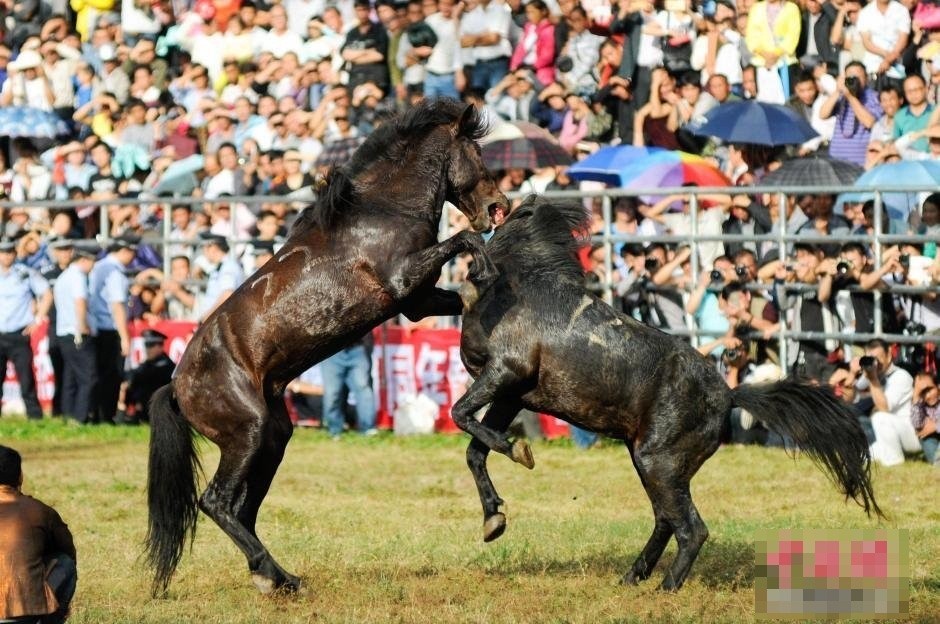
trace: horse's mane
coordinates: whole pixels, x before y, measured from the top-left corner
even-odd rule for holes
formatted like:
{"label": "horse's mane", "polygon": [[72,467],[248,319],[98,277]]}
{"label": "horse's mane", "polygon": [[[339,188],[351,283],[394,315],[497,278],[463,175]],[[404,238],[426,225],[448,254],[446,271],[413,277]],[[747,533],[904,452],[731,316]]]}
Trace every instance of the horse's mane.
{"label": "horse's mane", "polygon": [[514,273],[536,276],[547,275],[555,277],[567,277],[583,283],[584,272],[578,258],[578,250],[587,242],[588,214],[579,203],[561,203],[531,195],[513,211],[504,224],[497,228],[493,236],[487,244],[487,253],[497,265],[510,265]]}
{"label": "horse's mane", "polygon": [[485,119],[477,109],[455,100],[443,98],[423,101],[408,110],[385,121],[370,134],[347,163],[332,168],[326,177],[324,187],[320,192],[317,200],[303,211],[295,223],[293,230],[318,226],[325,229],[331,227],[344,208],[355,203],[355,181],[359,175],[381,162],[401,163],[415,142],[442,125],[453,124],[461,120],[460,133],[456,138],[467,138],[478,142],[489,131]]}

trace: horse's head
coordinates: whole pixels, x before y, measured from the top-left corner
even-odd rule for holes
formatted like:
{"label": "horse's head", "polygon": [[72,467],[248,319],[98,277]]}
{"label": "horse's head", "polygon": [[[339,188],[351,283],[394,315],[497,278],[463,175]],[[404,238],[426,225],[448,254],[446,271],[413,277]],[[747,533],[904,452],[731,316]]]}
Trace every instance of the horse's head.
{"label": "horse's head", "polygon": [[478,113],[474,107],[468,105],[458,119],[451,124],[450,131],[453,139],[447,153],[445,198],[465,214],[475,231],[488,231],[504,222],[509,213],[509,203],[487,170],[483,161],[480,147],[475,138],[482,125]]}

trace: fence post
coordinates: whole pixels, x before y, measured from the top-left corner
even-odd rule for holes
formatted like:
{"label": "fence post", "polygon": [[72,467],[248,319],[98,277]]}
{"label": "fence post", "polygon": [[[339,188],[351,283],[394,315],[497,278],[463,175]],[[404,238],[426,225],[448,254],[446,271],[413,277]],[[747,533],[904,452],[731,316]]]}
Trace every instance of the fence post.
{"label": "fence post", "polygon": [[610,196],[605,194],[602,198],[602,214],[604,223],[603,242],[605,251],[604,256],[605,278],[603,283],[604,287],[603,292],[603,299],[608,305],[613,305],[613,255],[611,238],[612,222],[611,203]]}
{"label": "fence post", "polygon": [[170,279],[171,260],[170,255],[170,238],[172,230],[172,204],[167,203],[163,203],[162,206],[163,217],[162,222],[162,266],[164,275],[164,279]]}
{"label": "fence post", "polygon": [[[692,278],[691,290],[694,292],[697,288],[699,284],[700,264],[700,259],[698,254],[699,248],[699,204],[697,192],[691,192],[689,203],[691,232],[690,257],[690,263]],[[693,346],[697,348],[701,342],[701,337],[698,332],[698,326],[694,314],[686,313],[687,327],[693,332],[691,342]]]}
{"label": "fence post", "polygon": [[[875,269],[876,273],[882,268],[882,250],[881,237],[883,233],[882,220],[883,204],[881,191],[875,189],[874,196],[874,243]],[[874,323],[873,333],[878,336],[883,336],[882,291],[876,287],[873,291],[873,325]]]}
{"label": "fence post", "polygon": [[[788,224],[787,205],[787,196],[782,192],[777,193],[778,211],[778,242],[779,246],[778,257],[779,261],[785,265],[787,261],[787,228]],[[786,315],[785,311],[781,311],[781,317],[779,321],[778,345],[781,372],[785,377],[788,373],[788,354],[786,333]]]}

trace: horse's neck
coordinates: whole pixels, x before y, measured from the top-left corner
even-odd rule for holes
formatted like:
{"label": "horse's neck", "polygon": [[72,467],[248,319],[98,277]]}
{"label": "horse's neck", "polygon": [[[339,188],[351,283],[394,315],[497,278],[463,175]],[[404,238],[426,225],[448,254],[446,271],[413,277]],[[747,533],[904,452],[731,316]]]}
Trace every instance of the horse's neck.
{"label": "horse's neck", "polygon": [[377,174],[370,180],[360,181],[357,185],[366,204],[382,208],[388,212],[436,224],[440,221],[445,194],[443,174],[436,175],[437,181],[427,172],[437,169],[441,165],[418,163],[396,163],[386,175]]}

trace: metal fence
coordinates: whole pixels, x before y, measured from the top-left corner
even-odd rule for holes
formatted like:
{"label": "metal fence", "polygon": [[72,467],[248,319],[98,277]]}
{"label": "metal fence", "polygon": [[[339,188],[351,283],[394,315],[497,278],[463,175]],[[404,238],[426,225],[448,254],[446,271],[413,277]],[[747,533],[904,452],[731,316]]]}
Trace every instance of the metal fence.
{"label": "metal fence", "polygon": [[[604,224],[604,233],[593,237],[593,242],[603,244],[605,251],[605,278],[600,282],[601,295],[609,304],[613,299],[613,245],[622,242],[682,244],[691,246],[692,289],[697,288],[700,277],[699,246],[707,242],[775,242],[781,258],[785,257],[788,246],[798,242],[819,243],[860,242],[871,246],[875,271],[882,267],[884,246],[904,242],[936,242],[935,237],[911,235],[891,235],[882,231],[882,219],[874,218],[874,235],[823,236],[806,234],[796,235],[787,233],[787,215],[784,209],[778,211],[777,233],[761,235],[700,234],[701,196],[711,194],[745,194],[753,197],[765,194],[775,194],[782,209],[788,196],[819,194],[863,193],[872,195],[876,215],[882,214],[885,193],[936,193],[940,188],[897,185],[874,188],[841,186],[823,187],[691,187],[636,189],[601,189],[589,191],[551,191],[544,194],[548,198],[571,201],[600,197]],[[624,236],[610,233],[612,220],[612,200],[618,197],[661,196],[678,194],[689,196],[690,235],[686,236]],[[170,247],[189,244],[195,246],[200,241],[171,239],[170,207],[176,205],[197,205],[225,203],[260,207],[267,203],[296,203],[294,198],[280,196],[247,196],[210,199],[184,197],[143,199],[119,198],[106,200],[108,206],[134,204],[163,207],[162,231],[144,237],[144,241],[162,250],[164,274],[169,274]],[[871,291],[874,298],[874,332],[870,334],[852,333],[796,332],[786,329],[784,322],[776,335],[781,364],[786,373],[788,340],[829,340],[863,342],[876,337],[902,344],[940,342],[940,335],[884,334],[881,301],[884,293],[877,289]],[[29,201],[29,207],[70,208],[89,206],[88,200],[72,201]],[[239,236],[239,224],[232,209],[230,244],[232,251],[253,240]],[[920,294],[939,291],[937,284],[924,287],[904,286],[892,287],[891,294]],[[686,328],[671,332],[688,336],[695,342],[707,333],[699,331],[691,315],[686,315]],[[101,209],[100,213],[100,231],[106,233],[110,231],[107,209]],[[441,237],[449,236],[449,214],[445,209],[440,228]],[[0,202],[0,210],[24,206],[10,202]],[[444,277],[445,287],[450,286],[449,273],[445,268]],[[103,244],[108,244],[109,238],[106,234],[99,238]],[[509,194],[511,199],[518,198],[519,194]]]}

